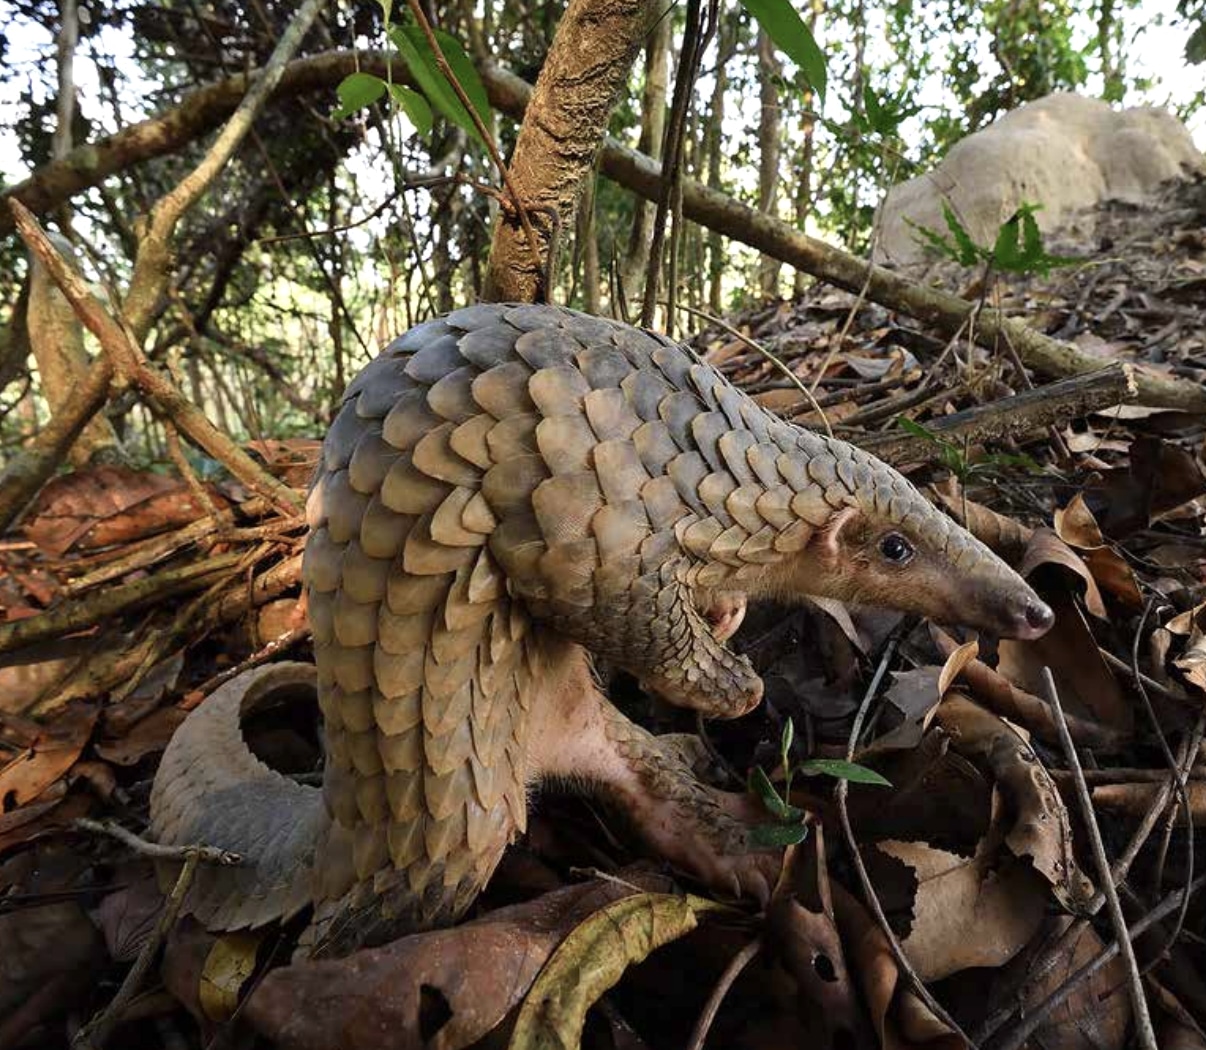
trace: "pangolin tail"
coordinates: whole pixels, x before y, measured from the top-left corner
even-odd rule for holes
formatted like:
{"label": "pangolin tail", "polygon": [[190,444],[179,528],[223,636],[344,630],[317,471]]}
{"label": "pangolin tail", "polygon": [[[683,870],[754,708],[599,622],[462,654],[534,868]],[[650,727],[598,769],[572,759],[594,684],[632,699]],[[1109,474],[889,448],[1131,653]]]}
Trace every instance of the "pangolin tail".
{"label": "pangolin tail", "polygon": [[[157,842],[167,845],[204,845],[239,853],[243,861],[235,867],[202,864],[197,868],[183,908],[213,930],[250,929],[295,915],[311,902],[314,848],[328,821],[319,789],[300,784],[263,764],[251,751],[241,733],[241,721],[253,712],[315,696],[315,668],[304,663],[278,663],[246,671],[220,687],[186,719],[169,743],[151,794],[151,830]],[[161,874],[173,878],[178,864],[163,864]]]}

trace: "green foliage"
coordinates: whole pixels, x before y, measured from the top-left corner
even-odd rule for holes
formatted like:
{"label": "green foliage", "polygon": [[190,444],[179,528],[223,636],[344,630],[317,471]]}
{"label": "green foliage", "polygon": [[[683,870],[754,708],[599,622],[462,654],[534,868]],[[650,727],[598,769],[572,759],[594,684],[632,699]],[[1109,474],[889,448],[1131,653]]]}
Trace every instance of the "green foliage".
{"label": "green foliage", "polygon": [[822,100],[825,96],[828,76],[825,58],[808,27],[800,17],[790,0],[741,0],[741,2],[780,50],[798,65],[809,86]]}
{"label": "green foliage", "polygon": [[803,762],[797,767],[797,771],[804,775],[824,775],[853,782],[871,785],[892,787],[891,783],[876,771],[856,763],[833,759],[814,759]]}
{"label": "green foliage", "polygon": [[[371,74],[357,72],[349,75],[336,87],[339,104],[331,116],[342,119],[388,96],[395,105],[405,113],[421,136],[430,132],[434,123],[433,109],[480,142],[481,138],[471,115],[438,65],[434,52],[419,25],[408,24],[388,26],[387,33],[422,94],[405,85],[393,83]],[[483,122],[489,118],[489,102],[479,74],[457,40],[442,30],[434,30],[440,52]],[[382,2],[381,6],[388,20],[390,4]]]}
{"label": "green foliage", "polygon": [[789,717],[785,723],[780,742],[780,763],[785,772],[784,791],[780,794],[761,767],[755,767],[749,774],[749,790],[759,798],[767,811],[779,823],[759,825],[752,829],[750,839],[752,844],[760,848],[792,845],[804,840],[808,832],[807,826],[802,823],[805,813],[785,800],[790,796],[793,778],[797,774],[806,776],[823,775],[862,784],[891,787],[891,783],[875,771],[856,763],[833,759],[812,759],[793,765],[790,754],[794,738],[794,721]]}
{"label": "green foliage", "polygon": [[919,235],[918,239],[942,255],[964,266],[973,266],[983,262],[995,271],[1018,273],[1038,273],[1046,277],[1052,268],[1078,264],[1085,260],[1079,257],[1054,255],[1045,251],[1034,214],[1042,205],[1023,202],[1014,214],[1000,226],[991,250],[976,244],[957,217],[948,203],[943,201],[943,213],[950,237],[906,219],[908,223]]}
{"label": "green foliage", "polygon": [[1024,454],[994,453],[973,462],[969,460],[964,451],[920,423],[900,415],[896,421],[899,427],[909,434],[938,446],[940,462],[963,483],[973,476],[1007,468],[1020,468],[1032,473],[1042,473],[1042,467],[1031,457]]}

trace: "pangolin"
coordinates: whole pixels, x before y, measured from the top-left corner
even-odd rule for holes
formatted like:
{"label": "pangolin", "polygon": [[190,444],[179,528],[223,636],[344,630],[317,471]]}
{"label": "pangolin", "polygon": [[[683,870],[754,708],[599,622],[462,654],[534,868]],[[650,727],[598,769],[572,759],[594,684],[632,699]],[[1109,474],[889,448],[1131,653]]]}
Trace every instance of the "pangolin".
{"label": "pangolin", "polygon": [[221,689],[186,720],[168,747],[152,792],[152,831],[163,844],[207,843],[243,854],[243,866],[200,870],[185,906],[212,930],[256,927],[313,908],[306,944],[313,955],[338,954],[458,918],[482,889],[507,845],[525,826],[529,786],[548,778],[570,780],[615,800],[653,849],[711,885],[766,896],[768,857],[746,848],[753,801],[700,783],[682,746],[631,724],[602,695],[591,674],[590,653],[630,672],[666,699],[716,718],[739,717],[759,702],[762,683],[748,662],[725,645],[751,597],[821,596],[893,607],[1011,637],[1036,638],[1052,624],[1053,613],[1011,568],[926,500],[898,472],[855,447],[785,422],[764,409],[683,346],[652,332],[548,305],[480,304],[418,325],[392,343],[352,381],[328,435],[306,509],[310,528],[303,565],[327,755],[322,791],[286,779],[252,757],[239,731],[240,713],[292,691],[314,672],[289,663]]}

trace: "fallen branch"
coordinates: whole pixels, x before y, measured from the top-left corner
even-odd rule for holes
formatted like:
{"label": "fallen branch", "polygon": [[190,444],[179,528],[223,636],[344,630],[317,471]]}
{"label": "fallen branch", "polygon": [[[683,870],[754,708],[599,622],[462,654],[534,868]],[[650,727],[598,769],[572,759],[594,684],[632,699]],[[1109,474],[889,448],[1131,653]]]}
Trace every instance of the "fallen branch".
{"label": "fallen branch", "polygon": [[35,643],[61,637],[89,628],[154,601],[159,602],[202,587],[213,577],[226,572],[243,560],[243,553],[228,553],[204,561],[161,572],[133,582],[96,591],[86,599],[58,605],[38,615],[0,625],[0,654],[14,651]]}
{"label": "fallen branch", "polygon": [[56,250],[39,223],[23,205],[14,200],[8,203],[21,235],[29,247],[46,267],[84,324],[97,337],[106,356],[123,377],[136,386],[203,450],[229,468],[238,479],[267,497],[287,513],[297,512],[302,502],[297,493],[263,469],[231,439],[216,428],[167,376],[148,362],[127,326],[115,319],[92,293],[85,281]]}
{"label": "fallen branch", "polygon": [[[1029,327],[1023,321],[916,282],[804,234],[790,226],[692,180],[682,180],[683,215],[698,223],[857,295],[865,286],[866,298],[914,317],[951,336],[976,315],[975,339],[992,350],[1008,340],[1028,367],[1053,379],[1099,370],[1101,361]],[[0,197],[25,202],[33,211],[44,212],[111,174],[140,161],[171,153],[216,127],[237,106],[257,72],[237,75],[188,95],[175,110],[130,127],[106,139],[75,149],[60,161],[50,163]],[[334,51],[289,63],[270,95],[278,97],[331,88],[357,69],[406,82],[386,51]],[[659,163],[613,139],[605,139],[599,157],[602,174],[650,201],[656,201],[662,185]],[[1138,404],[1206,414],[1206,389],[1187,380],[1137,373]],[[488,63],[480,71],[491,105],[515,119],[521,119],[534,88],[516,75]],[[0,236],[12,229],[10,218],[0,210]]]}
{"label": "fallen branch", "polygon": [[[962,446],[1021,439],[1052,426],[1063,426],[1094,411],[1134,401],[1138,395],[1133,369],[1124,363],[1115,363],[1097,371],[1073,376],[927,423],[926,427],[936,438]],[[864,435],[856,439],[859,445],[883,459],[895,464],[925,462],[941,458],[941,442],[902,433]]]}

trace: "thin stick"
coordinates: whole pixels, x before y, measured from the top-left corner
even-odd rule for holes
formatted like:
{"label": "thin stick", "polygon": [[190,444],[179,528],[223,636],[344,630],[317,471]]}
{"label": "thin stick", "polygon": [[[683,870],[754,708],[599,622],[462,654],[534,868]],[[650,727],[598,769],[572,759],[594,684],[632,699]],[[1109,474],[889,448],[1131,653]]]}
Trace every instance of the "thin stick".
{"label": "thin stick", "polygon": [[1078,753],[1072,740],[1050,669],[1044,666],[1042,674],[1043,690],[1056,715],[1065,756],[1076,779],[1077,794],[1102,890],[1128,974],[1128,986],[1140,1044],[1146,1050],[1159,1050],[1143,989],[1141,976],[1133,948],[1129,939],[1125,920],[1087,785],[1084,780]]}
{"label": "thin stick", "polygon": [[98,821],[88,818],[77,818],[73,825],[82,830],[111,837],[143,856],[153,859],[176,861],[185,861],[194,854],[199,862],[227,866],[242,864],[242,857],[234,852],[204,845],[168,846],[146,840],[111,821]]}
{"label": "thin stick", "polygon": [[720,1006],[735,980],[758,954],[762,947],[762,940],[760,936],[747,944],[738,952],[732,958],[717,982],[697,1021],[688,1045],[688,1050],[702,1050],[708,1034]]}
{"label": "thin stick", "polygon": [[[1061,986],[1035,1007],[1027,1010],[1026,1017],[1013,1028],[1006,1039],[993,1050],[1020,1050],[1035,1031],[1046,1023],[1053,1012],[1065,1002],[1079,984],[1096,973],[1119,953],[1120,941],[1113,941],[1088,962],[1075,971]],[[1125,941],[1128,945],[1179,907],[1206,884],[1206,876],[1200,876],[1191,885],[1164,898],[1157,907],[1127,929]]]}
{"label": "thin stick", "polygon": [[[948,1027],[952,1033],[965,1041],[971,1050],[977,1047],[927,989],[905,954],[895,934],[892,930],[870,879],[851,825],[847,803],[848,781],[843,779],[838,782],[836,793],[836,803],[845,840],[860,881],[865,899],[888,943],[900,971],[908,980],[914,991],[935,1017]],[[848,741],[846,759],[852,763],[865,719],[873,699],[885,674],[896,647],[896,639],[892,638],[888,643],[879,664],[857,712]]]}
{"label": "thin stick", "polygon": [[207,846],[168,847],[146,841],[111,822],[99,822],[83,818],[74,822],[80,828],[114,837],[142,855],[163,859],[183,860],[183,865],[151,935],[143,945],[136,960],[110,1003],[79,1030],[71,1043],[78,1050],[101,1050],[141,986],[168,933],[175,924],[198,865],[203,862],[226,864],[238,863],[240,859],[237,854]]}
{"label": "thin stick", "polygon": [[[706,311],[681,303],[676,307],[700,317],[717,326],[761,355],[775,366],[799,391],[817,413],[828,436],[833,439],[833,432],[822,408],[812,392],[779,357],[762,345],[718,317]],[[665,306],[669,305],[667,301],[660,299],[659,304]]]}

